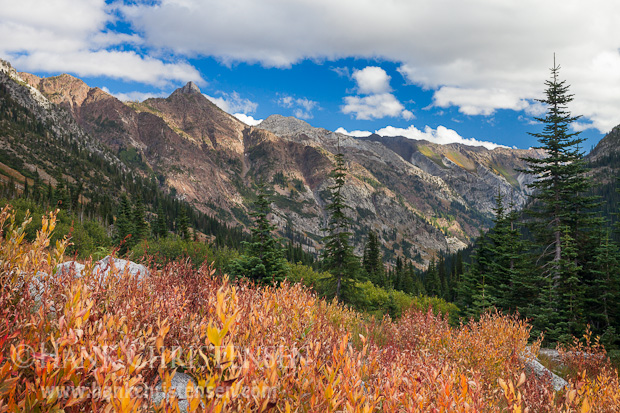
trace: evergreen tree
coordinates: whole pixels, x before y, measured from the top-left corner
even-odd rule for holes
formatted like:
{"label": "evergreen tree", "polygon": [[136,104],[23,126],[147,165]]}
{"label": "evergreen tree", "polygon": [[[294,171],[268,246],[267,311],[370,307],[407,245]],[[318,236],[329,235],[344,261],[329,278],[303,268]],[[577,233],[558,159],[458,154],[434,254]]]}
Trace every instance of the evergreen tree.
{"label": "evergreen tree", "polygon": [[439,272],[435,262],[435,259],[433,258],[430,263],[426,274],[425,285],[425,290],[428,295],[433,296],[441,296],[441,281],[439,276]]}
{"label": "evergreen tree", "polygon": [[586,308],[593,309],[591,314],[593,326],[597,331],[603,333],[611,328],[615,328],[620,321],[620,267],[618,247],[611,240],[611,236],[608,230],[601,234],[599,245],[596,250],[594,260],[595,281],[590,289],[586,303]]}
{"label": "evergreen tree", "polygon": [[336,165],[332,173],[335,184],[330,187],[330,202],[326,207],[329,217],[327,228],[328,235],[324,237],[324,248],[322,252],[323,268],[332,274],[332,283],[336,298],[345,301],[353,294],[359,265],[359,261],[353,253],[349,240],[351,233],[349,229],[351,225],[350,219],[346,216],[345,210],[350,207],[346,205],[342,189],[345,183],[346,171],[343,154],[339,152],[336,156]]}
{"label": "evergreen tree", "polygon": [[163,208],[161,204],[159,205],[157,216],[157,224],[155,227],[157,231],[156,233],[156,237],[159,238],[166,238],[168,234],[168,227],[166,217],[166,215]]}
{"label": "evergreen tree", "polygon": [[[567,106],[573,99],[573,95],[568,93],[569,87],[565,82],[559,80],[559,67],[554,61],[554,66],[551,70],[551,79],[546,81],[546,98],[539,101],[547,106],[545,118],[535,118],[544,124],[543,132],[530,134],[538,138],[540,145],[537,149],[543,149],[548,156],[541,159],[531,157],[523,159],[528,163],[528,173],[535,175],[538,179],[529,186],[533,190],[531,206],[526,213],[532,218],[529,223],[538,245],[539,256],[536,261],[540,268],[538,284],[552,289],[545,294],[555,302],[543,304],[546,309],[566,314],[569,319],[560,319],[558,337],[578,331],[578,327],[583,321],[583,315],[567,315],[562,305],[567,304],[576,309],[583,309],[587,283],[593,283],[592,275],[585,275],[582,271],[585,263],[592,254],[592,235],[600,223],[594,216],[598,202],[596,198],[586,195],[592,184],[586,174],[586,166],[579,145],[585,140],[579,137],[579,132],[569,132],[570,125],[580,118],[569,113]],[[568,292],[572,287],[580,290]],[[542,279],[551,279],[550,284]]]}
{"label": "evergreen tree", "polygon": [[64,180],[61,175],[57,180],[57,184],[54,193],[55,197],[54,199],[54,203],[58,208],[63,209],[69,209],[69,198],[67,189]]}
{"label": "evergreen tree", "polygon": [[415,270],[412,263],[408,262],[403,272],[403,279],[402,283],[404,292],[414,295],[419,294],[415,281],[416,277]]}
{"label": "evergreen tree", "polygon": [[122,194],[115,225],[116,229],[116,233],[115,240],[117,245],[119,245],[119,254],[122,255],[126,254],[129,249],[135,244],[132,236],[135,231],[131,206],[126,194]]}
{"label": "evergreen tree", "polygon": [[135,231],[133,238],[134,238],[134,244],[136,244],[143,240],[148,236],[149,230],[149,226],[146,220],[146,215],[144,205],[140,197],[135,204],[133,212],[133,223]]}
{"label": "evergreen tree", "polygon": [[190,239],[189,220],[189,219],[186,212],[185,207],[182,206],[180,210],[180,215],[178,219],[178,229],[179,233],[183,239],[188,240]]}
{"label": "evergreen tree", "polygon": [[274,236],[275,227],[269,221],[268,216],[271,212],[270,202],[264,183],[259,183],[257,199],[254,203],[253,210],[250,215],[254,218],[254,225],[251,231],[252,236],[250,242],[243,242],[244,252],[242,256],[230,264],[229,272],[234,275],[242,275],[260,283],[276,285],[284,280],[290,268],[284,256],[284,250],[279,239]]}
{"label": "evergreen tree", "polygon": [[471,263],[465,271],[457,289],[457,304],[464,316],[469,317],[476,317],[487,308],[491,306],[487,282],[487,275],[489,271],[489,265],[492,259],[490,246],[490,242],[487,235],[481,231],[476,243],[471,258]]}
{"label": "evergreen tree", "polygon": [[376,285],[381,287],[385,287],[385,272],[380,247],[380,243],[377,234],[373,231],[368,232],[368,240],[364,249],[363,262],[363,266],[370,281]]}

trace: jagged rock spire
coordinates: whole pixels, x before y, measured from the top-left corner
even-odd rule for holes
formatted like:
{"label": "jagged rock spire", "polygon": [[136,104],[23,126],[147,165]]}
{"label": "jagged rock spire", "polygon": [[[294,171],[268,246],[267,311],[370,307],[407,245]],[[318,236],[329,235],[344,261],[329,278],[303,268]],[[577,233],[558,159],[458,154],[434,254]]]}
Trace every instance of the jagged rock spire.
{"label": "jagged rock spire", "polygon": [[186,85],[181,88],[180,88],[175,91],[176,93],[185,94],[196,94],[196,93],[200,94],[201,92],[199,88],[196,84],[191,81],[189,81]]}

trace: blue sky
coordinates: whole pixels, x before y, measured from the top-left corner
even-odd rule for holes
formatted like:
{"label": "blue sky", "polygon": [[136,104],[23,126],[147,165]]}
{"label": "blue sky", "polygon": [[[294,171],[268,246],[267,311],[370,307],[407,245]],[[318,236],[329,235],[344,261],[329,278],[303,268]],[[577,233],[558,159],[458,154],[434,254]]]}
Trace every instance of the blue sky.
{"label": "blue sky", "polygon": [[389,0],[172,0],[150,1],[58,0],[51,2],[38,0],[0,1],[0,56],[20,70],[46,76],[68,72],[123,99],[141,100],[150,96],[166,96],[191,79],[219,106],[250,124],[275,113],[298,117],[318,127],[361,135],[373,132],[433,140],[440,143],[458,141],[489,146],[496,144],[526,148],[537,143],[527,133],[541,130],[532,119],[542,111],[534,99],[541,97],[555,52],[562,67],[561,76],[571,84],[575,99],[570,108],[575,115],[584,115],[576,126],[587,140],[583,148],[587,150],[620,121],[620,29],[617,24],[620,8],[618,1],[595,0],[587,3],[582,1],[417,0],[413,1]]}

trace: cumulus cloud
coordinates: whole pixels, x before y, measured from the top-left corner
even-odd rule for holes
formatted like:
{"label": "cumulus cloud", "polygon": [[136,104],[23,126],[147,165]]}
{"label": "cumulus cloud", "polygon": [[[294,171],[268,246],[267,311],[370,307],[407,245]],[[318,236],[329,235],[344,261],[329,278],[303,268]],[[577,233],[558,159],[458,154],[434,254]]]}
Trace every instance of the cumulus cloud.
{"label": "cumulus cloud", "polygon": [[[496,148],[505,146],[485,141],[481,141],[471,138],[463,138],[455,131],[440,125],[435,130],[426,125],[423,131],[412,125],[407,128],[401,128],[390,126],[385,127],[375,131],[374,133],[383,136],[403,136],[410,139],[419,140],[425,140],[433,143],[442,144],[457,143],[472,146],[482,146],[491,150]],[[355,137],[365,137],[373,134],[368,131],[357,130],[349,132],[340,126],[335,132]]]}
{"label": "cumulus cloud", "polygon": [[508,91],[504,90],[475,89],[448,87],[442,87],[434,93],[434,105],[443,108],[454,106],[458,107],[460,112],[469,115],[491,115],[498,109],[510,109],[519,111],[530,107],[530,103]]}
{"label": "cumulus cloud", "polygon": [[284,108],[293,109],[293,114],[296,118],[303,119],[312,119],[313,117],[312,111],[316,108],[320,108],[318,102],[310,100],[306,98],[296,98],[288,95],[284,95],[279,97],[276,102],[279,106]]}
{"label": "cumulus cloud", "polygon": [[221,97],[215,97],[204,94],[204,96],[221,109],[229,114],[238,113],[254,113],[258,106],[258,104],[246,98],[242,98],[235,90],[232,93],[220,92]]}
{"label": "cumulus cloud", "polygon": [[372,132],[359,130],[348,131],[342,127],[340,127],[334,132],[350,136],[357,137],[366,137],[372,135]]}
{"label": "cumulus cloud", "polygon": [[357,83],[358,91],[361,94],[382,94],[391,92],[390,81],[391,77],[387,74],[385,70],[379,67],[369,66],[363,69],[355,71],[352,76]]}
{"label": "cumulus cloud", "polygon": [[412,112],[405,109],[403,105],[397,100],[395,96],[389,93],[364,96],[346,96],[344,99],[345,103],[341,109],[344,114],[354,114],[356,119],[361,120],[365,120],[380,119],[386,117],[402,117],[408,121],[414,117]]}
{"label": "cumulus cloud", "polygon": [[141,102],[147,99],[152,98],[156,98],[165,97],[168,95],[163,92],[159,93],[141,92],[137,91],[127,92],[112,92],[106,87],[102,87],[102,90],[114,96],[118,99],[124,102]]}
{"label": "cumulus cloud", "polygon": [[102,76],[163,86],[168,85],[172,82],[183,82],[191,80],[204,85],[202,77],[196,69],[181,59],[164,60],[125,49],[145,44],[144,40],[137,34],[115,32],[107,29],[107,25],[116,21],[115,13],[105,0],[60,0],[49,2],[42,2],[34,0],[25,0],[17,2],[9,0],[0,0],[2,15],[0,19],[0,56],[10,61],[19,70],[50,73],[67,72],[74,73],[80,76]]}
{"label": "cumulus cloud", "polygon": [[380,67],[369,66],[363,69],[354,71],[352,78],[357,82],[357,92],[361,95],[367,96],[346,96],[341,111],[346,114],[353,114],[357,120],[365,120],[380,119],[386,117],[403,117],[406,121],[414,118],[413,113],[405,108],[401,102],[391,93],[390,80],[390,76]]}
{"label": "cumulus cloud", "polygon": [[262,119],[255,119],[251,116],[241,113],[235,113],[234,115],[237,119],[250,126],[255,126],[259,124],[264,120]]}
{"label": "cumulus cloud", "polygon": [[406,129],[388,126],[378,130],[375,133],[382,136],[403,136],[410,139],[421,140],[426,140],[430,142],[441,144],[458,143],[473,146],[482,146],[488,149],[494,149],[498,147],[505,147],[505,146],[485,141],[481,141],[471,138],[463,138],[455,131],[440,125],[435,130],[426,125],[423,132],[412,125]]}
{"label": "cumulus cloud", "polygon": [[205,84],[199,72],[188,63],[167,63],[151,57],[142,57],[132,51],[116,51],[101,50],[97,51],[82,51],[68,52],[60,54],[41,51],[29,54],[9,55],[10,62],[21,71],[48,72],[52,73],[65,72],[75,73],[81,76],[105,76],[113,78],[144,83],[163,87],[174,81],[194,80],[197,84]]}
{"label": "cumulus cloud", "polygon": [[[378,7],[370,0],[317,0],[310,2],[290,0],[275,0],[265,3],[252,0],[235,0],[235,7],[218,0],[163,0],[119,6],[120,11],[150,47],[189,56],[198,55],[214,56],[225,62],[259,62],[265,66],[286,67],[305,59],[335,59],[343,57],[376,58],[402,64],[401,71],[408,81],[438,93],[434,101],[438,105],[456,106],[464,113],[487,115],[498,109],[526,110],[542,93],[554,51],[565,69],[560,73],[573,86],[572,90],[580,103],[575,102],[574,110],[590,119],[597,129],[605,131],[620,122],[620,48],[619,2],[615,0],[600,0],[595,3],[562,0],[503,2],[493,0],[425,2],[387,2]],[[183,30],[161,30],[170,27],[183,27]]]}

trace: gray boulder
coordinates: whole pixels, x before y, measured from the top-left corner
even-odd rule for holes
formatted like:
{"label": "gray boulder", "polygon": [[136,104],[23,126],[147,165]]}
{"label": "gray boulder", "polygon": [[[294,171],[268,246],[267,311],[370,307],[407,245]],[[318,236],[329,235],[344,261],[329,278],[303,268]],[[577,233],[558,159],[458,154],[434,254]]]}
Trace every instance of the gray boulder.
{"label": "gray boulder", "polygon": [[107,256],[96,263],[93,269],[93,274],[99,275],[104,277],[107,277],[113,266],[116,269],[118,274],[123,274],[126,270],[129,274],[140,277],[141,280],[149,275],[147,268],[143,265],[134,263],[134,262],[118,258],[114,258],[110,256]]}
{"label": "gray boulder", "polygon": [[162,386],[161,381],[156,387],[152,396],[152,400],[155,405],[159,404],[163,399],[170,400],[170,396],[176,395],[178,402],[178,406],[181,412],[189,412],[189,402],[187,399],[187,387],[189,382],[191,381],[196,391],[198,391],[196,381],[190,376],[186,374],[177,372],[171,380],[171,385],[167,392],[164,392]]}
{"label": "gray boulder", "polygon": [[564,389],[568,387],[568,382],[554,373],[539,362],[537,358],[534,357],[529,348],[527,348],[522,355],[522,359],[524,360],[526,369],[527,371],[532,373],[539,377],[549,375],[551,378],[551,382],[553,387],[555,391],[559,391]]}
{"label": "gray boulder", "polygon": [[[123,259],[107,256],[101,260],[96,262],[93,268],[93,274],[106,279],[113,267],[115,268],[117,274],[123,274],[126,270],[129,274],[137,276],[142,279],[150,274],[144,265],[139,264]],[[67,274],[74,270],[77,277],[81,277],[86,266],[75,261],[68,261],[56,266],[56,274]]]}
{"label": "gray boulder", "polygon": [[526,369],[532,372],[538,376],[550,375],[552,385],[555,391],[559,391],[564,389],[568,386],[568,382],[551,371],[544,366],[536,359],[533,359],[526,362]]}
{"label": "gray boulder", "polygon": [[85,267],[86,266],[75,261],[67,261],[56,266],[56,274],[61,275],[66,275],[74,271],[77,276],[81,276]]}

